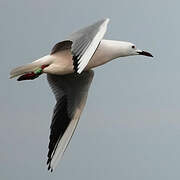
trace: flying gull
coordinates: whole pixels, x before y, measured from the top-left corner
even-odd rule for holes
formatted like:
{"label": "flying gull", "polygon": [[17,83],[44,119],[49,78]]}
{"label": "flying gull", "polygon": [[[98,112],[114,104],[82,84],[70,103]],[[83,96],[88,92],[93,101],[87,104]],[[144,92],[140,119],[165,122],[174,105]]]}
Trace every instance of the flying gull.
{"label": "flying gull", "polygon": [[92,68],[102,65],[116,58],[120,57],[138,55],[154,57],[148,52],[137,49],[135,45],[129,42],[109,40],[102,39],[106,31],[109,19],[103,19],[70,35],[67,39],[56,44],[52,49],[50,54],[32,62],[32,63],[13,69],[10,73],[10,78],[18,77],[17,81],[28,80],[32,80],[40,76],[41,74],[46,73],[48,82],[55,96],[56,102],[54,109],[50,130],[48,158],[47,162],[48,170],[53,171],[66,149],[78,123],[82,111],[85,105],[88,93],[88,91],[94,75]]}

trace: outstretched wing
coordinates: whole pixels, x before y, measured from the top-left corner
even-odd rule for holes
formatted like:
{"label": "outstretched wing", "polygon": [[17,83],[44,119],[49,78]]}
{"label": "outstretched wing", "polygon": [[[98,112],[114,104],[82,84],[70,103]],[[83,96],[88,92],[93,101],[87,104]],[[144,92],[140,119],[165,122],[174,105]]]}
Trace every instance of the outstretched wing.
{"label": "outstretched wing", "polygon": [[91,69],[90,71],[86,71],[80,74],[81,75],[76,74],[62,75],[64,76],[52,75],[48,74],[47,77],[49,83],[55,96],[57,102],[55,106],[50,129],[51,130],[50,135],[49,149],[48,156],[47,165],[49,170],[53,171],[58,161],[62,156],[71,138],[76,127],[81,113],[83,109],[86,102],[89,87],[93,78],[94,73]]}
{"label": "outstretched wing", "polygon": [[[109,19],[103,19],[93,24],[74,33],[69,36],[65,42],[66,47],[72,43],[71,48],[70,47],[73,57],[73,63],[75,72],[79,73],[80,74],[84,69],[95,52],[106,31],[108,22],[109,22]],[[61,48],[63,44],[61,42],[59,43],[58,43],[54,46],[52,51],[51,54],[58,51],[59,45]],[[69,39],[69,43],[68,41]]]}

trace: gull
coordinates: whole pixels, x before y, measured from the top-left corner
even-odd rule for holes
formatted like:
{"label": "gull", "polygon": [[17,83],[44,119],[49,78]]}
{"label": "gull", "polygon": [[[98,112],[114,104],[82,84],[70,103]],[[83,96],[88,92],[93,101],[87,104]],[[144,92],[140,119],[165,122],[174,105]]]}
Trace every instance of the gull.
{"label": "gull", "polygon": [[108,18],[99,21],[78,31],[73,33],[63,41],[57,43],[52,49],[50,54],[45,56],[26,65],[15,68],[10,73],[10,78],[18,77],[17,81],[32,80],[38,77],[42,74],[47,74],[47,80],[55,96],[56,104],[54,108],[50,130],[49,142],[47,160],[48,169],[52,172],[63,155],[66,149],[78,123],[81,114],[86,102],[88,91],[94,75],[93,68],[104,64],[119,57],[138,55],[153,57],[149,52],[137,49],[135,45],[129,42],[109,40],[103,39],[109,20]]}

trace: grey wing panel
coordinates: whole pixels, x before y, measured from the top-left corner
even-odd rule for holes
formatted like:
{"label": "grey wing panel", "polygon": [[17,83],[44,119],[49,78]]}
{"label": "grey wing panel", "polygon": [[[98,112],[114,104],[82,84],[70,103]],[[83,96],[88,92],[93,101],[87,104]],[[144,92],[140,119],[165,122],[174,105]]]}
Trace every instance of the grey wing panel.
{"label": "grey wing panel", "polygon": [[67,40],[60,42],[55,45],[51,51],[51,54],[53,54],[59,51],[65,50],[67,49],[71,49],[71,51],[73,58],[74,71],[80,74],[84,69],[95,52],[106,31],[108,22],[109,22],[109,19],[104,19],[95,23],[76,32],[70,35],[67,39]]}
{"label": "grey wing panel", "polygon": [[73,43],[71,49],[72,54],[73,56],[74,70],[79,73],[81,73],[95,52],[106,31],[107,25],[109,21],[109,19],[104,19],[100,21],[99,21],[92,25],[82,29],[72,34],[68,39],[72,41]]}
{"label": "grey wing panel", "polygon": [[[47,75],[47,78],[50,85],[56,98],[57,102],[54,109],[51,126],[50,129],[50,140],[48,148],[49,148],[48,155],[48,159],[47,163],[48,165],[48,169],[54,170],[52,169],[55,167],[55,163],[57,160],[58,156],[62,156],[62,155],[66,148],[74,131],[76,126],[79,119],[80,113],[83,109],[86,99],[89,87],[93,77],[93,71],[87,71],[80,74],[81,75],[76,74],[72,74],[60,76],[54,75]],[[73,119],[74,119],[75,123],[73,122],[71,126],[70,125]],[[69,126],[70,126],[68,132],[66,132]],[[76,116],[77,114],[77,109],[78,111],[78,117]]]}

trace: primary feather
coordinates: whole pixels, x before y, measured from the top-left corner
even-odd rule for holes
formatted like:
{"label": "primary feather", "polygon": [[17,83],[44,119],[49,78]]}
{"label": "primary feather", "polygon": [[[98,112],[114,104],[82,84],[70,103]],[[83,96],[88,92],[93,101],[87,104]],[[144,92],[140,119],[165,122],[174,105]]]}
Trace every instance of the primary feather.
{"label": "primary feather", "polygon": [[93,78],[94,73],[91,69],[90,71],[86,71],[80,74],[81,75],[76,74],[62,75],[63,76],[53,75],[47,75],[47,78],[50,85],[55,96],[57,102],[55,106],[50,129],[51,129],[50,136],[49,148],[48,157],[48,162],[47,160],[48,167],[51,171],[55,168],[58,161],[62,156],[71,138],[76,127],[81,113],[84,107],[86,100],[88,92],[89,87]]}

